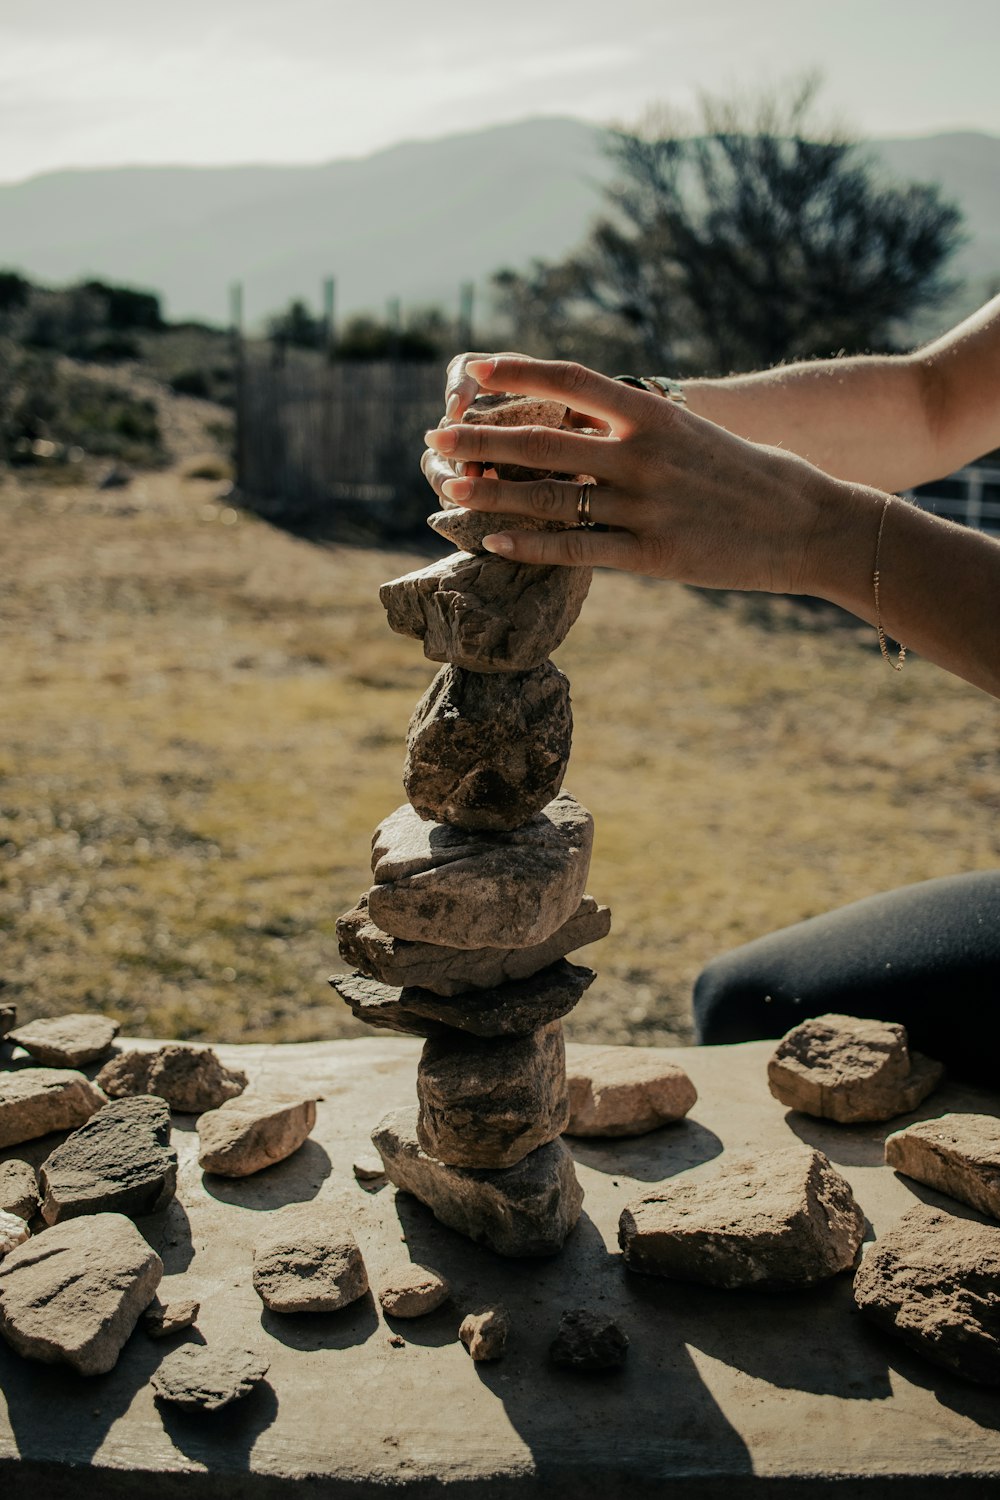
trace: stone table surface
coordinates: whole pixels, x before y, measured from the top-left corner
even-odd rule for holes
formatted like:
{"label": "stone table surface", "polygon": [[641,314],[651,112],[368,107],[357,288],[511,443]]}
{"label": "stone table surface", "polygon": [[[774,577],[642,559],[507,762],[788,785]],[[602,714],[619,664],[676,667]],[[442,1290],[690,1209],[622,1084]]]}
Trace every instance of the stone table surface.
{"label": "stone table surface", "polygon": [[[353,1179],[352,1162],[371,1151],[367,1134],[384,1110],[413,1101],[419,1044],[402,1037],[300,1045],[219,1047],[223,1061],[246,1069],[252,1080],[322,1093],[317,1130],[295,1157],[243,1182],[202,1176],[191,1117],[173,1117],[181,1163],[178,1197],[166,1212],[138,1222],[167,1264],[160,1295],[202,1299],[197,1338],[267,1351],[271,1372],[252,1397],[211,1417],[183,1414],[157,1404],[148,1380],[160,1360],[190,1333],[155,1343],[137,1328],[113,1373],[93,1379],[22,1360],[0,1343],[0,1493],[60,1500],[65,1496],[341,1497],[385,1493],[573,1497],[782,1495],[1000,1495],[1000,1391],[972,1386],[922,1361],[866,1323],[853,1307],[848,1274],[809,1292],[728,1292],[641,1277],[625,1272],[615,1236],[620,1208],[648,1186],[729,1151],[766,1150],[799,1138],[822,1149],[850,1181],[876,1236],[919,1198],[965,1213],[958,1205],[897,1176],[881,1162],[887,1130],[950,1110],[998,1111],[1000,1096],[946,1084],[915,1113],[881,1126],[837,1126],[789,1113],[768,1094],[764,1068],[772,1043],[661,1052],[689,1070],[700,1096],[686,1121],[633,1140],[572,1143],[586,1197],[582,1219],[558,1258],[507,1262],[438,1225],[422,1204],[387,1187],[369,1194]],[[372,1296],[336,1315],[285,1317],[265,1311],[250,1283],[250,1247],[263,1214],[286,1202],[340,1201],[354,1226],[374,1283],[405,1256],[440,1269],[453,1285],[454,1301],[420,1321],[388,1323]],[[545,1356],[563,1310],[585,1305],[614,1315],[632,1342],[624,1371],[587,1377],[550,1367]],[[476,1366],[456,1338],[463,1313],[497,1299],[509,1306],[514,1330],[503,1361]],[[58,1138],[19,1148],[37,1164]]]}

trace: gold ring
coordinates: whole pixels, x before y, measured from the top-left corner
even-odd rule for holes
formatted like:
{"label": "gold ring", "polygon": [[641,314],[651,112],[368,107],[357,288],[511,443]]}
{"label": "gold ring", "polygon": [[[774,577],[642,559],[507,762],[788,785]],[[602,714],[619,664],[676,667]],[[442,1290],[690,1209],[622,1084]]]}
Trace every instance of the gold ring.
{"label": "gold ring", "polygon": [[577,505],[577,527],[584,529],[594,529],[597,523],[591,518],[591,495],[595,486],[591,483],[585,483],[580,487]]}

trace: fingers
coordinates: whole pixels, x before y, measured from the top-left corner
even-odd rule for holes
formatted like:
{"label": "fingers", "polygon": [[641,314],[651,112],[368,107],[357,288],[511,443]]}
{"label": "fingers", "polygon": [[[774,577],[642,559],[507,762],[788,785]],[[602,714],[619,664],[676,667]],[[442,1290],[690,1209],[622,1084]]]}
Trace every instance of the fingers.
{"label": "fingers", "polygon": [[662,399],[606,377],[575,363],[563,361],[541,361],[518,355],[501,354],[474,360],[469,358],[463,368],[466,375],[474,378],[483,389],[560,400],[576,411],[599,417],[620,435],[639,425],[651,402],[662,405]]}
{"label": "fingers", "polygon": [[424,438],[431,449],[451,461],[460,460],[493,463],[512,463],[539,470],[566,473],[593,473],[608,479],[618,445],[614,439],[602,436],[587,436],[560,429],[543,427],[505,428],[486,426],[460,425],[429,431]]}
{"label": "fingers", "polygon": [[602,566],[628,571],[638,571],[642,558],[641,545],[636,536],[627,530],[597,532],[581,528],[573,528],[564,531],[548,532],[509,531],[488,535],[483,539],[483,546],[489,551],[510,561],[544,565],[569,566]]}
{"label": "fingers", "polygon": [[[470,509],[488,512],[493,511],[576,525],[582,482],[547,479],[528,482],[512,482],[451,477],[443,486],[442,498]],[[599,525],[628,526],[628,505],[603,486],[599,490],[591,488],[590,518]]]}
{"label": "fingers", "polygon": [[[446,381],[446,404],[445,419],[450,422],[460,421],[462,415],[480,392],[479,382],[468,372],[467,366],[472,361],[480,361],[490,357],[485,354],[468,352],[456,356],[449,362]],[[513,354],[508,356],[516,360],[519,356]]]}

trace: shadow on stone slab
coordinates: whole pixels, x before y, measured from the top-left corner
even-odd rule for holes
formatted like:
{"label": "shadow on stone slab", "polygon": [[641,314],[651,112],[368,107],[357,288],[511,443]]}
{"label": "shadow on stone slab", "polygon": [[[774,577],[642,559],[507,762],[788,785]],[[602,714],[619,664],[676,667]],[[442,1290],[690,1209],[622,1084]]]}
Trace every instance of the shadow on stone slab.
{"label": "shadow on stone slab", "polygon": [[365,1343],[379,1329],[379,1321],[373,1296],[370,1292],[339,1312],[282,1314],[262,1306],[260,1321],[265,1332],[289,1348],[302,1352],[311,1352],[321,1349],[345,1349]]}
{"label": "shadow on stone slab", "polygon": [[178,1199],[174,1198],[163,1211],[145,1217],[137,1221],[137,1225],[146,1240],[159,1254],[164,1266],[164,1274],[168,1276],[178,1274],[186,1270],[192,1262],[195,1253],[193,1244],[190,1220],[187,1211]]}
{"label": "shadow on stone slab", "polygon": [[715,1158],[723,1152],[723,1143],[715,1133],[693,1120],[686,1119],[664,1125],[642,1136],[609,1138],[563,1136],[565,1143],[571,1150],[576,1161],[592,1169],[613,1177],[626,1177],[642,1182],[659,1182]]}
{"label": "shadow on stone slab", "polygon": [[291,1203],[304,1202],[315,1198],[334,1167],[326,1149],[313,1139],[307,1139],[302,1146],[288,1158],[247,1177],[229,1178],[206,1172],[201,1179],[206,1192],[217,1201],[255,1211],[269,1211]]}
{"label": "shadow on stone slab", "polygon": [[425,1347],[445,1347],[457,1341],[459,1324],[462,1316],[455,1304],[453,1297],[431,1313],[420,1317],[403,1319],[385,1315],[385,1323],[391,1332],[404,1338],[407,1343]]}
{"label": "shadow on stone slab", "polygon": [[997,1388],[967,1381],[941,1366],[924,1359],[900,1341],[867,1320],[862,1318],[867,1336],[881,1347],[891,1371],[910,1383],[932,1393],[941,1405],[976,1423],[981,1428],[995,1432],[1000,1431],[1000,1405]]}
{"label": "shadow on stone slab", "polygon": [[274,1389],[265,1378],[248,1395],[214,1412],[198,1412],[188,1411],[159,1400],[156,1407],[165,1431],[176,1448],[190,1459],[204,1464],[214,1476],[249,1473],[252,1453],[258,1438],[276,1419],[279,1403]]}

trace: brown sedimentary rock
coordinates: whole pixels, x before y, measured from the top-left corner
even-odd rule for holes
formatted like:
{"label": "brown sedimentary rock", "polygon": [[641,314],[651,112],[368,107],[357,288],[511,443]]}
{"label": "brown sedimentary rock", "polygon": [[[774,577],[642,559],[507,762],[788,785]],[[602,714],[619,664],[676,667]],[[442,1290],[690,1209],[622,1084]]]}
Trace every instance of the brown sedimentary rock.
{"label": "brown sedimentary rock", "polygon": [[39,1203],[38,1183],[34,1168],[25,1160],[11,1159],[0,1163],[0,1211],[13,1214],[28,1221],[37,1210]]}
{"label": "brown sedimentary rock", "polygon": [[198,1122],[199,1164],[205,1171],[233,1178],[246,1177],[284,1160],[301,1147],[313,1129],[316,1119],[316,1103],[314,1099],[286,1092],[248,1092],[223,1102],[218,1109],[202,1113]]}
{"label": "brown sedimentary rock", "polygon": [[0,1074],[0,1149],[39,1137],[54,1131],[71,1130],[81,1125],[107,1102],[105,1094],[81,1073],[72,1070],[30,1067]]}
{"label": "brown sedimentary rock", "polygon": [[337,1311],[364,1296],[368,1289],[368,1278],[362,1255],[341,1207],[314,1202],[289,1204],[268,1216],[253,1246],[253,1284],[264,1304],[273,1311],[283,1313],[313,1313]]}
{"label": "brown sedimentary rock", "polygon": [[849,1123],[885,1120],[916,1108],[941,1080],[942,1065],[908,1049],[906,1030],[901,1025],[829,1013],[800,1023],[781,1040],[767,1066],[771,1094],[786,1106],[814,1116]]}
{"label": "brown sedimentary rock", "polygon": [[388,1316],[404,1319],[417,1318],[433,1312],[450,1298],[451,1290],[446,1279],[430,1268],[412,1263],[394,1269],[383,1278],[378,1290],[379,1301]]}
{"label": "brown sedimentary rock", "polygon": [[563,1312],[557,1334],[550,1347],[549,1354],[552,1362],[561,1367],[584,1371],[601,1371],[621,1368],[625,1361],[629,1345],[629,1339],[616,1323],[607,1316],[588,1309],[575,1309]]}
{"label": "brown sedimentary rock", "polygon": [[246,1074],[226,1068],[212,1048],[170,1044],[153,1051],[134,1051],[122,1053],[104,1066],[98,1076],[99,1085],[113,1098],[151,1093],[165,1099],[173,1111],[198,1114],[218,1107],[228,1099],[239,1095],[247,1086]]}
{"label": "brown sedimentary rock", "polygon": [[29,1238],[30,1233],[24,1218],[18,1215],[0,1210],[0,1260]]}
{"label": "brown sedimentary rock", "polygon": [[509,1314],[505,1307],[497,1305],[471,1312],[464,1317],[459,1329],[459,1338],[473,1360],[478,1363],[499,1360],[504,1353],[511,1326]]}
{"label": "brown sedimentary rock", "polygon": [[466,991],[450,998],[419,987],[388,986],[359,974],[331,977],[330,984],[350,1006],[355,1017],[371,1026],[412,1035],[439,1036],[455,1029],[482,1037],[523,1036],[572,1010],[596,976],[592,969],[560,960],[524,980],[513,980],[492,989]]}
{"label": "brown sedimentary rock", "polygon": [[163,1339],[194,1325],[200,1311],[200,1302],[189,1299],[172,1301],[164,1305],[157,1296],[152,1301],[142,1314],[142,1323],[144,1330],[151,1339]]}
{"label": "brown sedimentary rock", "polygon": [[213,1412],[249,1395],[264,1378],[269,1368],[269,1361],[255,1350],[186,1344],[168,1354],[153,1374],[151,1382],[157,1398],[187,1410]]}
{"label": "brown sedimentary rock", "polygon": [[495,532],[511,529],[534,531],[557,531],[566,529],[566,523],[540,517],[492,512],[473,511],[460,506],[452,506],[445,510],[433,513],[426,518],[430,528],[451,542],[460,551],[474,555],[484,553],[483,538]]}
{"label": "brown sedimentary rock", "polygon": [[24,1049],[38,1062],[46,1066],[75,1069],[106,1056],[119,1030],[119,1024],[114,1020],[95,1014],[75,1013],[57,1017],[35,1019],[10,1032],[8,1040]]}
{"label": "brown sedimentary rock", "polygon": [[889,1135],[885,1143],[885,1161],[897,1171],[968,1204],[994,1219],[1000,1219],[1000,1120],[995,1115],[967,1114],[947,1114],[939,1118],[920,1122]]}
{"label": "brown sedimentary rock", "polygon": [[427,1037],[439,1031],[440,1027],[416,1014],[404,1001],[403,997],[419,991],[384,984],[361,973],[355,973],[348,975],[332,975],[327,981],[349,1007],[356,1018],[375,1028],[407,1035]]}
{"label": "brown sedimentary rock", "polygon": [[642,1134],[684,1117],[696,1101],[697,1093],[689,1077],[679,1065],[633,1047],[612,1047],[571,1059],[567,1071],[571,1115],[565,1133],[576,1136],[618,1137]]}
{"label": "brown sedimentary rock", "polygon": [[177,1153],[170,1145],[170,1111],[164,1099],[137,1096],[108,1103],[53,1151],[41,1166],[42,1214],[48,1225],[84,1215],[112,1212],[135,1217],[161,1210],[174,1196],[177,1172]]}

